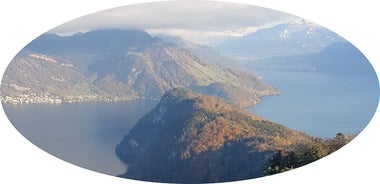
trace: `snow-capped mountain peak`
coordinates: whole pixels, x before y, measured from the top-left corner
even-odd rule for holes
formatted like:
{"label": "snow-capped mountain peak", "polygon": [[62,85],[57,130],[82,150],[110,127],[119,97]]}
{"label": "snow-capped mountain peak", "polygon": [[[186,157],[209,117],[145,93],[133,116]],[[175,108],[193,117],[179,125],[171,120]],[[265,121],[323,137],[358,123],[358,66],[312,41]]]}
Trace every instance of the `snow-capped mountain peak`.
{"label": "snow-capped mountain peak", "polygon": [[345,41],[345,40],[335,33],[315,23],[301,19],[297,19],[290,22],[279,24],[272,27],[260,29],[237,40],[229,40],[218,46],[217,48],[221,53],[234,58],[238,56],[261,59],[265,58],[287,56],[294,55],[315,53],[320,51],[330,44]]}

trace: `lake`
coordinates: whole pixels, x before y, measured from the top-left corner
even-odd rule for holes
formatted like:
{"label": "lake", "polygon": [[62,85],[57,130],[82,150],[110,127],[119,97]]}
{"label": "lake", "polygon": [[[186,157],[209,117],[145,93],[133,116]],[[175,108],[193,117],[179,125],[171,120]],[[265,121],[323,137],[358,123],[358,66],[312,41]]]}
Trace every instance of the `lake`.
{"label": "lake", "polygon": [[4,110],[10,120],[18,131],[31,142],[45,151],[59,158],[76,165],[95,171],[112,175],[117,175],[125,172],[125,167],[121,161],[117,158],[114,152],[116,146],[140,118],[154,107],[159,102],[144,100],[135,100],[126,102],[96,102],[51,104],[25,104],[15,105],[3,104]]}
{"label": "lake", "polygon": [[[4,110],[10,120],[19,132],[34,144],[52,155],[79,166],[95,171],[112,175],[117,175],[125,172],[125,166],[116,156],[114,152],[116,146],[139,119],[156,105],[158,101],[138,100],[123,102],[99,102],[48,104],[21,104],[17,105],[3,104]],[[377,81],[366,78],[341,76],[307,72],[271,71],[254,71],[260,74],[265,82],[277,87],[283,92],[279,95],[263,97],[258,105],[250,108],[251,112],[267,119],[318,137],[333,137],[337,132],[348,133],[358,133],[365,127],[372,117],[375,111],[379,97],[379,89]]]}
{"label": "lake", "polygon": [[268,96],[261,98],[261,102],[256,106],[249,108],[249,111],[271,121],[279,123],[293,129],[299,130],[318,137],[333,137],[337,132],[358,134],[368,123],[376,110],[380,94],[378,82],[376,77],[338,75],[312,72],[278,71],[273,71],[258,70],[253,71],[263,77],[263,81],[276,87],[282,91],[281,95],[273,96]]}

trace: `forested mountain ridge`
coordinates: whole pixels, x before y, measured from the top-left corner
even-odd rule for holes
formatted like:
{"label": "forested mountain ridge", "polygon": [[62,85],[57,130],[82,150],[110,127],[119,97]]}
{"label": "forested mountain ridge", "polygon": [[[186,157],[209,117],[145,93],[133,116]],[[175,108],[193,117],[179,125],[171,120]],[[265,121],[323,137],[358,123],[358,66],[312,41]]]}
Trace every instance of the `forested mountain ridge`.
{"label": "forested mountain ridge", "polygon": [[292,145],[305,144],[313,141],[313,138],[305,134],[268,121],[228,104],[216,97],[202,95],[191,92],[181,88],[177,88],[166,92],[157,106],[137,122],[117,147],[116,152],[117,156],[128,165],[127,172],[120,176],[128,178],[148,181],[163,182],[219,182],[232,181],[260,177],[267,163],[267,157],[277,150],[285,150]]}

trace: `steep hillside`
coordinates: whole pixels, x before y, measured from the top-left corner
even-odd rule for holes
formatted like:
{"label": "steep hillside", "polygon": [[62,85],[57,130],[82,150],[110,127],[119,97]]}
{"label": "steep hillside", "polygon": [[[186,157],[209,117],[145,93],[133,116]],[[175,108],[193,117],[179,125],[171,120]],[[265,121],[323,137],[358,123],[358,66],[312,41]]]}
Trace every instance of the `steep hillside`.
{"label": "steep hillside", "polygon": [[[73,69],[74,65],[66,63],[63,61],[56,58],[40,54],[25,51],[20,53],[10,64],[7,69],[2,80],[1,91],[1,96],[3,97],[6,102],[19,103],[53,102],[55,103],[60,102],[64,99],[68,101],[81,98],[96,98],[97,94],[101,94],[91,83],[91,79],[86,77],[85,75]],[[8,101],[4,98],[8,96]]]}
{"label": "steep hillside", "polygon": [[[259,81],[256,76],[237,69],[227,69],[214,64],[205,58],[175,44],[164,42],[160,38],[152,37],[142,30],[97,30],[65,37],[51,34],[42,35],[32,42],[13,60],[4,75],[2,83],[3,94],[13,94],[17,98],[17,89],[6,87],[14,84],[31,90],[25,90],[24,94],[30,95],[30,92],[38,91],[40,95],[46,93],[55,95],[63,101],[68,98],[80,100],[79,95],[94,95],[93,100],[101,100],[158,99],[163,95],[166,90],[177,87],[183,87],[208,94],[225,94],[221,97],[233,104],[240,106],[249,106],[257,103],[259,96],[277,94],[278,90]],[[219,88],[217,93],[213,87],[216,83],[226,87]],[[47,62],[46,57],[56,62]],[[15,75],[22,72],[21,76]],[[30,64],[20,64],[25,62]]]}
{"label": "steep hillside", "polygon": [[221,68],[226,68],[237,67],[236,62],[231,59],[221,55],[219,52],[212,47],[208,46],[195,44],[189,41],[185,40],[180,37],[176,36],[164,35],[161,34],[156,36],[162,39],[166,42],[169,42],[177,44],[177,45],[186,49],[194,53],[199,57],[203,59],[208,61],[209,63],[217,66]]}
{"label": "steep hillside", "polygon": [[293,145],[308,142],[313,139],[302,133],[291,130],[283,126],[264,120],[241,109],[236,108],[215,97],[201,95],[182,89],[178,88],[169,91],[164,95],[158,105],[141,119],[135,125],[116,148],[116,155],[128,165],[127,172],[122,177],[148,181],[165,182],[184,182],[188,183],[201,182],[221,182],[260,177],[267,162],[267,156],[272,154],[276,150],[283,150]]}

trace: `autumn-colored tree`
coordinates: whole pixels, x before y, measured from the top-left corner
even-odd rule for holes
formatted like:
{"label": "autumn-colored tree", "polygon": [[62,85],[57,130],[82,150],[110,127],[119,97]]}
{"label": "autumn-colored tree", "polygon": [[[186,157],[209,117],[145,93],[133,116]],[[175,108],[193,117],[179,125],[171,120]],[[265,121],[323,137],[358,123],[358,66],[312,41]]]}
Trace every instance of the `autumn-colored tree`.
{"label": "autumn-colored tree", "polygon": [[279,173],[305,165],[315,161],[339,149],[355,137],[352,135],[346,136],[341,133],[337,133],[336,136],[331,139],[324,140],[322,139],[315,139],[313,142],[306,144],[294,146],[290,149],[285,151],[280,150],[273,154],[268,160],[268,164],[264,170],[263,175],[269,175]]}

